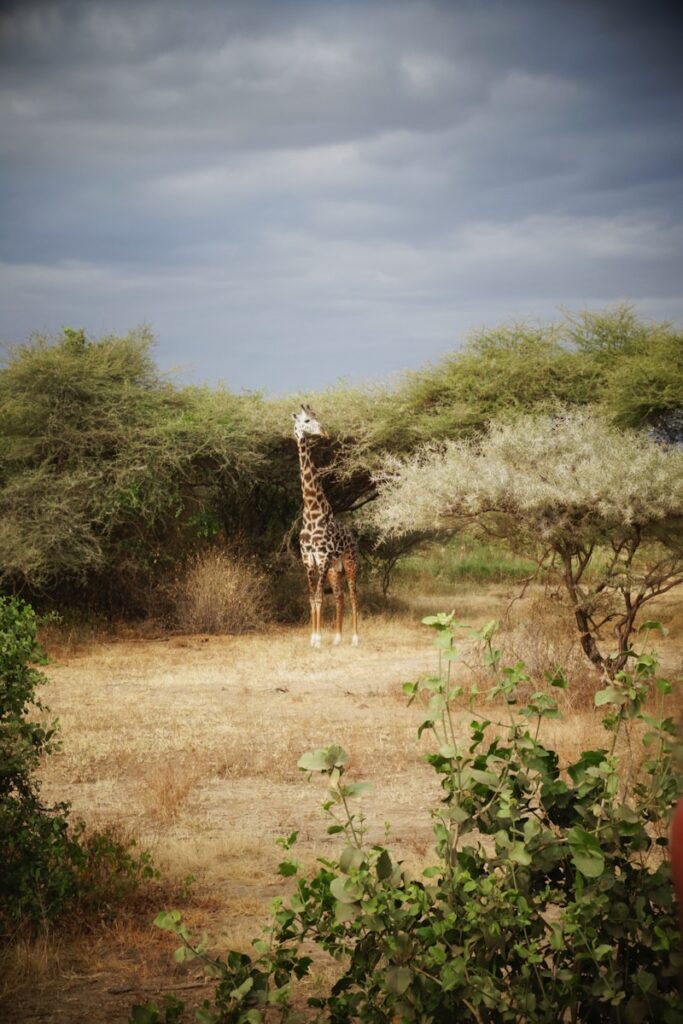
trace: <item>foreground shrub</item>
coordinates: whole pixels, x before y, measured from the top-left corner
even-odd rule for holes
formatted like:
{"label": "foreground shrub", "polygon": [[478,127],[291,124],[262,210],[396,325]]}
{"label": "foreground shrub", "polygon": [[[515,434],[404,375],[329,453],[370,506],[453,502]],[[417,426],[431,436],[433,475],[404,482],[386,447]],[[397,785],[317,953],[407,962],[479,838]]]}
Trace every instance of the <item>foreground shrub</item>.
{"label": "foreground shrub", "polygon": [[260,626],[269,616],[268,578],[253,561],[217,550],[209,550],[195,557],[190,563],[184,575],[173,588],[174,611],[173,616],[176,625],[185,632],[219,633],[241,633]]}
{"label": "foreground shrub", "polygon": [[[350,808],[367,786],[346,780],[348,756],[338,745],[315,750],[299,759],[301,770],[326,776],[330,785],[324,807],[334,820],[327,832],[340,835],[343,845],[338,858],[323,861],[314,877],[306,877],[291,852],[298,833],[279,841],[286,852],[279,874],[294,881],[293,894],[274,900],[272,923],[253,944],[253,955],[230,952],[225,960],[209,956],[204,946],[194,943],[177,910],[160,914],[156,924],[181,938],[176,960],[199,957],[218,980],[214,1001],[196,1013],[202,1024],[256,1024],[268,1020],[301,1020],[292,1010],[295,983],[310,973],[313,944],[337,960],[340,972],[330,991],[307,999],[316,1020],[336,1022],[519,1024],[680,1021],[683,1005],[675,980],[682,961],[666,847],[666,826],[680,787],[672,764],[673,722],[647,713],[643,707],[653,689],[663,698],[671,686],[656,675],[656,660],[651,653],[631,654],[630,665],[594,697],[604,709],[605,747],[585,751],[562,771],[557,752],[539,740],[543,720],[560,717],[556,702],[545,692],[533,693],[525,704],[516,705],[517,693],[530,682],[522,664],[501,668],[491,625],[477,633],[495,680],[488,694],[491,709],[483,716],[449,678],[458,624],[451,613],[424,619],[435,631],[443,672],[403,688],[410,701],[422,700],[426,712],[418,733],[434,737],[427,760],[441,779],[442,801],[433,811],[436,858],[419,879],[412,878],[386,846],[366,843],[363,816]],[[161,1019],[158,1005],[136,1006],[132,1021],[147,1024]],[[183,1009],[176,1000],[166,1008],[166,1020],[178,1020]],[[559,671],[549,682],[560,691],[567,683]],[[465,710],[467,724],[455,722],[457,709]],[[641,727],[647,727],[642,746],[635,741]]]}
{"label": "foreground shrub", "polygon": [[111,832],[86,834],[84,822],[71,823],[68,805],[63,802],[48,808],[41,803],[35,772],[42,758],[56,748],[56,722],[49,725],[33,720],[34,713],[47,710],[36,697],[36,688],[46,679],[34,665],[45,662],[45,655],[36,639],[36,617],[30,606],[18,600],[0,597],[0,864],[0,938],[7,938],[23,926],[36,928],[75,908],[95,914],[109,913],[123,897],[136,887],[140,880],[155,874],[147,854],[134,856],[131,842],[122,842]]}

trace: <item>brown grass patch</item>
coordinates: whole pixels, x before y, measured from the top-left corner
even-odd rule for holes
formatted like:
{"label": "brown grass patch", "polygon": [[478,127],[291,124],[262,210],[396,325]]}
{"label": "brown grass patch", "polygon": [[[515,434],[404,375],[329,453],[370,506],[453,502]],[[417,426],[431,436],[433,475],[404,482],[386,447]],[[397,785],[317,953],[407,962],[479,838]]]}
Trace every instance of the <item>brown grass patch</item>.
{"label": "brown grass patch", "polygon": [[560,669],[570,684],[566,690],[552,689],[553,695],[564,709],[571,711],[592,708],[594,695],[601,685],[601,675],[590,663],[580,645],[573,613],[560,597],[537,592],[531,595],[529,600],[513,605],[504,620],[499,639],[506,663],[524,662],[534,689],[548,689],[548,677],[552,677]]}

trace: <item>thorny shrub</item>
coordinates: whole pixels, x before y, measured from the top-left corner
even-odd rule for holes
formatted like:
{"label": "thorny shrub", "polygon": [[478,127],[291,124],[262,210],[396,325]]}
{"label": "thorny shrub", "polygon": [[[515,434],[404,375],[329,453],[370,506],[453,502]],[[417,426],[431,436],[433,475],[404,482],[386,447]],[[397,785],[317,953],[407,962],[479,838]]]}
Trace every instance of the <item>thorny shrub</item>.
{"label": "thorny shrub", "polygon": [[[655,654],[631,652],[628,666],[595,695],[595,704],[604,709],[605,746],[583,752],[575,762],[561,767],[558,753],[540,740],[544,720],[561,716],[549,692],[534,692],[525,703],[516,703],[516,694],[529,683],[523,663],[503,667],[492,624],[477,632],[494,679],[487,695],[491,710],[481,715],[483,694],[467,695],[450,677],[458,625],[453,615],[438,614],[423,620],[435,631],[441,666],[438,675],[403,685],[409,701],[422,701],[426,713],[417,733],[431,735],[434,743],[426,758],[441,779],[442,801],[432,812],[436,858],[419,879],[411,876],[385,846],[366,843],[364,817],[351,807],[366,785],[346,780],[348,755],[336,745],[303,754],[298,767],[327,777],[329,789],[324,809],[333,819],[327,831],[343,840],[338,858],[320,859],[318,872],[307,878],[292,853],[298,833],[278,841],[287,853],[278,871],[295,885],[291,895],[273,900],[272,920],[249,954],[232,951],[225,959],[208,955],[205,944],[195,943],[177,911],[162,912],[155,922],[180,938],[177,961],[198,957],[218,980],[214,998],[196,1012],[201,1024],[260,1024],[265,1021],[398,1022],[465,1022],[475,1024],[570,1022],[678,1022],[683,1009],[676,982],[681,950],[666,852],[666,824],[680,788],[673,760],[675,729],[670,717],[655,717],[645,708],[653,691],[663,698],[671,685],[658,676]],[[340,973],[328,993],[309,997],[306,1016],[292,1008],[297,981],[309,975],[313,944],[337,960]],[[135,1007],[130,1020],[138,1024],[182,1019],[182,1004],[173,998],[163,1011],[154,1003]],[[559,671],[548,682],[560,691],[567,683]],[[455,717],[464,710],[464,731]],[[634,737],[645,726],[641,746]]]}

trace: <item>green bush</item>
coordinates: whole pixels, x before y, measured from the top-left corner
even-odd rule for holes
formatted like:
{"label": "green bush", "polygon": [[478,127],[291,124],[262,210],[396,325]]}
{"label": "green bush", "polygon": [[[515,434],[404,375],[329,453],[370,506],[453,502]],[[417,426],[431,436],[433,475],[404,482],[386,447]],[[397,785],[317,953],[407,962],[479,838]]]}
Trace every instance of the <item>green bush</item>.
{"label": "green bush", "polygon": [[[563,1019],[583,1024],[682,1020],[683,1004],[676,981],[683,960],[666,851],[666,830],[680,781],[671,760],[675,731],[671,718],[654,716],[644,708],[653,691],[661,700],[671,688],[658,674],[652,653],[632,654],[630,666],[595,696],[596,705],[604,708],[605,747],[585,751],[563,770],[557,752],[539,739],[543,721],[561,716],[551,689],[567,686],[560,671],[525,704],[516,704],[518,688],[530,683],[522,663],[503,668],[494,644],[495,622],[476,633],[492,675],[487,714],[478,713],[483,694],[467,694],[449,678],[459,624],[448,614],[423,620],[435,630],[441,668],[439,675],[403,687],[410,701],[422,701],[426,712],[417,734],[430,734],[434,745],[425,758],[439,776],[443,800],[433,811],[436,858],[419,879],[411,877],[386,846],[366,843],[363,816],[352,811],[352,802],[367,786],[346,780],[347,754],[335,745],[302,756],[300,769],[326,776],[330,785],[324,807],[333,820],[327,831],[343,840],[340,854],[306,878],[292,853],[297,833],[279,841],[286,852],[279,873],[294,882],[293,894],[275,900],[271,924],[253,944],[253,955],[233,952],[221,960],[193,941],[177,910],[159,914],[156,924],[181,938],[176,960],[199,957],[218,981],[214,999],[196,1013],[201,1024],[254,1024],[273,1019],[290,1020],[296,982],[310,973],[313,944],[334,957],[340,968],[330,991],[307,999],[316,1021],[462,1024],[549,1024]],[[150,1004],[135,1009],[133,1021],[158,1022],[161,1010]],[[456,713],[464,710],[467,729],[458,728]]]}
{"label": "green bush", "polygon": [[34,712],[46,710],[37,697],[35,689],[46,680],[35,665],[45,662],[45,655],[36,639],[36,617],[32,608],[20,600],[0,597],[0,864],[0,938],[8,939],[20,927],[35,928],[77,908],[88,913],[109,913],[123,897],[136,887],[140,880],[155,874],[147,854],[133,855],[131,843],[122,842],[111,832],[87,834],[83,822],[71,823],[67,803],[46,807],[42,804],[35,772],[42,758],[56,748],[56,723],[47,724],[33,720]]}

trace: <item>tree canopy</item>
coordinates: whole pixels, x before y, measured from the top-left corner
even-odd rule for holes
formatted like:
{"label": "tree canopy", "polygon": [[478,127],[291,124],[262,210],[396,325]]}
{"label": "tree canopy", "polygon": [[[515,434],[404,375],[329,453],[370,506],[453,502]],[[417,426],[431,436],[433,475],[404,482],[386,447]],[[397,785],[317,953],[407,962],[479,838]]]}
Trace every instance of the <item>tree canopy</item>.
{"label": "tree canopy", "polygon": [[[512,422],[492,422],[483,436],[420,450],[408,459],[395,461],[382,481],[380,498],[371,515],[384,534],[399,535],[410,531],[456,529],[472,524],[503,538],[526,553],[532,553],[549,569],[559,568],[559,577],[569,595],[584,649],[593,662],[613,672],[622,667],[638,612],[650,599],[683,581],[683,450],[656,442],[640,432],[622,430],[593,411],[575,410],[552,416],[523,416]],[[600,648],[604,627],[611,625],[617,652]]]}

